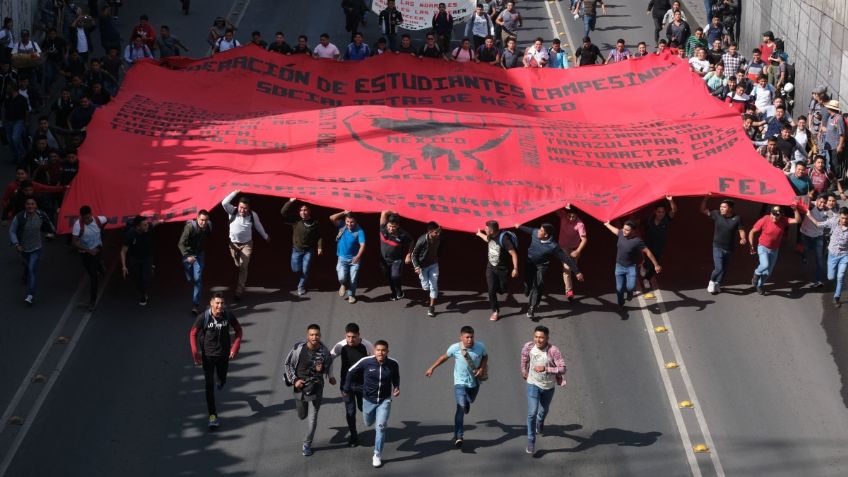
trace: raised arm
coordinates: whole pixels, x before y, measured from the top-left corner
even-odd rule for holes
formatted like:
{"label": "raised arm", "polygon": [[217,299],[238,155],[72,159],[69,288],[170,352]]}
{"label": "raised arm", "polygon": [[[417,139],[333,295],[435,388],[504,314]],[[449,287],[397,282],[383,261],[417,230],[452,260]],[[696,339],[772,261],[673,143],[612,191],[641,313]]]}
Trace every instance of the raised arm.
{"label": "raised arm", "polygon": [[615,235],[618,235],[620,230],[616,227],[612,225],[609,221],[608,221],[603,224],[610,232],[611,232]]}
{"label": "raised arm", "polygon": [[338,227],[340,225],[339,222],[343,217],[349,213],[349,211],[348,210],[344,210],[333,214],[329,217],[329,219],[332,223]]}
{"label": "raised arm", "polygon": [[707,204],[710,197],[710,196],[709,192],[708,194],[704,196],[700,204],[700,209],[699,207],[700,212],[708,216],[710,216],[710,212],[708,208],[707,209]]}
{"label": "raised arm", "polygon": [[230,202],[240,193],[240,190],[234,190],[223,199],[221,203],[225,211],[230,215],[234,213],[236,209]]}
{"label": "raised arm", "polygon": [[670,209],[668,213],[668,214],[670,218],[674,218],[678,210],[677,205],[673,199],[673,196],[667,194],[666,198],[669,203]]}
{"label": "raised arm", "polygon": [[383,210],[381,213],[380,217],[380,221],[379,223],[381,227],[387,224],[389,215],[391,215],[393,212],[389,210]]}

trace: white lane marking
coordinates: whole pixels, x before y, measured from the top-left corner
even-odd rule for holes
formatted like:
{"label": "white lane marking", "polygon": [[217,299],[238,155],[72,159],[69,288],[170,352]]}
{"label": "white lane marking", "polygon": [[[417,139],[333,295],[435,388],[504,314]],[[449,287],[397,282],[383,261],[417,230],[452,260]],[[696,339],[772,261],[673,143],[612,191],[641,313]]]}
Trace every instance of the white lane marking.
{"label": "white lane marking", "polygon": [[[37,416],[51,389],[60,376],[64,367],[79,341],[82,334],[91,318],[93,312],[86,310],[81,320],[55,368],[50,374],[46,384],[39,393],[32,407],[24,420],[24,424],[18,432],[13,442],[8,450],[0,467],[0,477],[5,476],[16,454]],[[117,261],[110,269],[105,279],[98,290],[98,302],[106,288],[116,267]],[[70,314],[68,306],[72,308],[76,306],[76,298],[86,281],[82,279],[74,296],[63,314],[63,319],[67,319]],[[27,377],[31,377],[35,371],[32,371],[25,379],[23,385],[27,385]],[[36,362],[33,366],[34,369],[40,363]],[[52,340],[47,343],[53,345]],[[19,390],[22,395],[24,390]],[[15,411],[12,407],[10,412]]]}
{"label": "white lane marking", "polygon": [[[642,306],[642,310],[643,318],[650,340],[669,402],[686,454],[690,469],[694,477],[701,477],[701,473],[685,423],[678,405],[678,401],[670,379],[669,372],[665,367],[662,352],[653,326],[651,314],[645,305],[645,302],[640,295],[639,299]],[[678,361],[681,367],[678,371],[685,371],[682,362]]]}
{"label": "white lane marking", "polygon": [[[690,376],[683,362],[682,354],[670,323],[670,319],[666,310],[664,304],[660,290],[655,290],[654,293],[657,299],[657,303],[660,309],[663,323],[672,332],[668,334],[669,341],[676,361],[680,366],[679,370],[688,394],[689,394],[689,400],[695,403],[695,414],[706,444],[710,450],[710,457],[716,472],[717,477],[725,477],[725,473],[721,464],[717,450],[711,435],[704,415],[698,399]],[[644,302],[640,295],[640,301]]]}
{"label": "white lane marking", "polygon": [[[82,291],[85,284],[85,280],[80,280],[77,289],[66,306],[59,320],[40,351],[29,370],[24,376],[22,381],[2,416],[2,422],[0,422],[0,432],[8,425],[8,421],[19,404],[25,392],[31,384],[31,380],[39,370],[51,349],[55,346],[55,342],[71,314],[76,307],[77,301]],[[52,380],[52,375],[47,380]]]}

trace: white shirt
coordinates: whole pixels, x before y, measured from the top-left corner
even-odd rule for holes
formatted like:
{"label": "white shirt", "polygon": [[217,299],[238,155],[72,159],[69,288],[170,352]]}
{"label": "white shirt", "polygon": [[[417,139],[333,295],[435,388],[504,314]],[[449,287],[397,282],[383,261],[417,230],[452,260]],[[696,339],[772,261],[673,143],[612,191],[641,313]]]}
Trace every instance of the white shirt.
{"label": "white shirt", "polygon": [[[342,349],[347,343],[346,339],[344,339],[339,342],[333,346],[333,347],[330,351],[330,355],[334,358],[338,356]],[[373,344],[369,341],[361,338],[361,343],[366,349],[366,351],[369,356],[373,355]]]}
{"label": "white shirt", "polygon": [[72,236],[79,238],[80,244],[83,248],[92,249],[102,246],[101,231],[101,225],[106,223],[108,219],[104,216],[97,216],[89,223],[82,228],[79,219],[75,222],[72,228]]}
{"label": "white shirt", "polygon": [[808,215],[805,215],[801,225],[800,232],[807,237],[813,238],[822,236],[824,232],[823,228],[818,227],[810,220],[809,215],[812,215],[815,220],[819,222],[824,222],[831,217],[827,209],[820,210],[813,204],[811,204]]}
{"label": "white shirt", "polygon": [[241,44],[235,38],[229,42],[225,37],[221,37],[217,42],[218,52],[222,52],[241,46]]}
{"label": "white shirt", "polygon": [[534,345],[531,349],[529,355],[529,368],[527,380],[527,384],[532,384],[540,388],[545,390],[554,388],[556,384],[554,375],[546,372],[547,371],[537,372],[534,368],[538,366],[548,366],[548,358],[546,350],[543,350]]}
{"label": "white shirt", "polygon": [[491,30],[489,20],[490,17],[485,13],[481,16],[477,16],[475,12],[473,19],[473,23],[472,30],[473,36],[481,37],[485,37],[491,34],[490,30]]}
{"label": "white shirt", "polygon": [[333,43],[329,43],[325,46],[319,43],[314,49],[314,55],[320,58],[329,59],[334,59],[340,56],[340,52],[337,47]]}
{"label": "white shirt", "polygon": [[709,71],[710,66],[709,61],[705,59],[701,60],[695,57],[693,57],[688,60],[690,65],[696,72],[705,73]]}
{"label": "white shirt", "polygon": [[764,88],[758,85],[754,86],[751,94],[754,98],[755,107],[759,110],[763,110],[772,103],[774,96],[774,91],[769,87],[768,83]]}
{"label": "white shirt", "polygon": [[806,147],[808,142],[810,138],[808,134],[802,129],[798,129],[793,137],[794,137],[799,147],[794,151],[794,157],[795,161],[807,161],[806,153],[801,151],[806,151]]}
{"label": "white shirt", "polygon": [[12,50],[12,54],[21,54],[34,53],[40,55],[41,51],[40,47],[34,41],[30,41],[26,44],[20,42],[16,43]]}
{"label": "white shirt", "polygon": [[252,210],[248,216],[243,216],[238,213],[237,208],[230,203],[238,193],[234,191],[229,194],[222,202],[223,208],[231,218],[235,216],[229,223],[229,237],[231,242],[239,244],[246,243],[252,241],[252,232],[254,228],[266,240],[268,240],[268,235],[261,223],[257,214]]}
{"label": "white shirt", "polygon": [[[547,62],[549,59],[548,51],[544,48],[537,50],[534,46],[530,46],[527,50],[525,54],[525,58],[531,66],[539,67],[543,67],[543,61]],[[532,60],[535,60],[536,65],[533,65]]]}
{"label": "white shirt", "polygon": [[87,53],[89,50],[88,39],[85,33],[85,29],[81,27],[76,27],[77,43],[77,51],[80,53]]}

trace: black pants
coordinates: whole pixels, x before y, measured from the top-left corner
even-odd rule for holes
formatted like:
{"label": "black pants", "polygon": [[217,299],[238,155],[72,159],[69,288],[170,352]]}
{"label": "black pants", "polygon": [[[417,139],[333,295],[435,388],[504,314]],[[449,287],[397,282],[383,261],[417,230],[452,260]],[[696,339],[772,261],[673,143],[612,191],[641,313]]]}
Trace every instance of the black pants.
{"label": "black pants", "polygon": [[383,258],[381,258],[381,267],[388,282],[390,287],[392,296],[398,297],[402,292],[402,276],[404,261],[403,259],[399,259],[390,261]]}
{"label": "black pants", "polygon": [[[644,265],[646,273],[644,278],[650,280],[657,274],[656,270],[652,261],[646,257],[644,259]],[[664,248],[653,246],[647,246],[651,251],[659,263],[662,257],[664,252]]]}
{"label": "black pants", "polygon": [[143,299],[147,296],[153,276],[153,267],[152,258],[147,258],[143,259],[128,259],[128,268],[141,299]]}
{"label": "black pants", "polygon": [[345,408],[346,419],[351,436],[357,436],[356,414],[357,408],[361,413],[362,409],[363,397],[361,390],[355,390],[346,397],[343,397]]}
{"label": "black pants", "polygon": [[529,297],[529,305],[534,308],[537,308],[540,303],[542,294],[544,293],[544,275],[548,269],[548,264],[544,264],[534,265],[528,261],[525,265],[525,274],[524,278],[525,282],[525,292]]}
{"label": "black pants", "polygon": [[493,312],[499,312],[498,296],[497,295],[501,293],[506,293],[508,285],[510,270],[508,266],[494,266],[487,262],[486,273],[486,279],[488,291],[489,302]]}
{"label": "black pants", "polygon": [[99,282],[99,274],[102,268],[101,252],[94,255],[87,253],[81,253],[80,255],[84,269],[90,278],[90,304],[94,305],[97,299]]}
{"label": "black pants", "polygon": [[655,32],[655,44],[658,43],[659,39],[659,35],[662,29],[662,23],[663,17],[652,16],[654,22]]}
{"label": "black pants", "polygon": [[215,399],[215,376],[217,376],[219,382],[223,385],[226,381],[229,360],[227,356],[214,356],[208,357],[204,355],[202,358],[202,365],[204,373],[205,383],[205,394],[208,412],[209,415],[217,415]]}

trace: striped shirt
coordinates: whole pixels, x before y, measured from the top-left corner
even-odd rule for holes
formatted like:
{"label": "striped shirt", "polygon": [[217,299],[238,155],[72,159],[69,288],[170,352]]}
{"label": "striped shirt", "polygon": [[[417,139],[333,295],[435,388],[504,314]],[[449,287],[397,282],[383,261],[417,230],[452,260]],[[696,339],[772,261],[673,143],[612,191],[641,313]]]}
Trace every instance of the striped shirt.
{"label": "striped shirt", "polygon": [[848,227],[840,226],[838,222],[839,218],[839,215],[835,215],[828,220],[823,225],[831,230],[830,241],[828,247],[828,253],[834,256],[842,256],[848,254]]}

